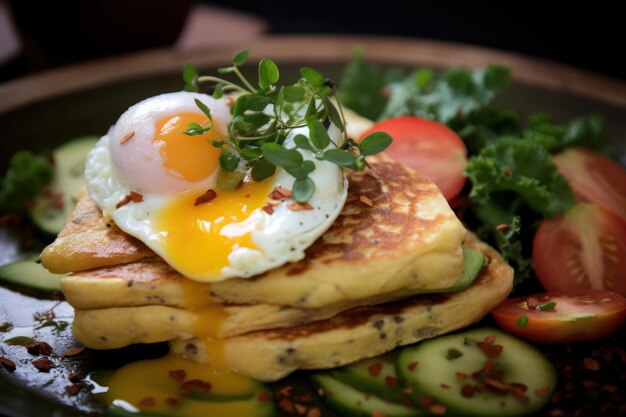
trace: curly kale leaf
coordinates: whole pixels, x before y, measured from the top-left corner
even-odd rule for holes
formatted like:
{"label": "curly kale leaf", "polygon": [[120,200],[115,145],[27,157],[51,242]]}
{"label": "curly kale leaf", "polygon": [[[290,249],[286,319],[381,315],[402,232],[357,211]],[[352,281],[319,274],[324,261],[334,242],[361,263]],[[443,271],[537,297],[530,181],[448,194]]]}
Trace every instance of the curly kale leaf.
{"label": "curly kale leaf", "polygon": [[473,204],[484,204],[494,197],[496,193],[507,192],[520,198],[535,211],[548,218],[567,211],[575,202],[574,194],[568,182],[558,171],[557,167],[551,160],[551,154],[538,141],[528,138],[506,138],[493,145],[485,147],[479,154],[471,158],[466,168],[466,174],[473,186],[470,195]]}
{"label": "curly kale leaf", "polygon": [[458,118],[462,119],[475,112],[484,108],[490,104],[498,92],[507,87],[510,80],[510,69],[504,66],[492,65],[484,69],[470,70],[455,68],[447,70],[441,77],[435,78],[430,70],[421,70],[413,73],[403,80],[392,84],[388,87],[391,94],[381,118],[385,118],[409,114],[433,119],[445,123],[449,123]]}
{"label": "curly kale leaf", "polygon": [[8,170],[5,175],[0,181],[0,213],[20,212],[24,210],[26,201],[36,196],[51,180],[53,173],[53,168],[44,158],[27,151],[21,151],[14,154],[10,161]]}

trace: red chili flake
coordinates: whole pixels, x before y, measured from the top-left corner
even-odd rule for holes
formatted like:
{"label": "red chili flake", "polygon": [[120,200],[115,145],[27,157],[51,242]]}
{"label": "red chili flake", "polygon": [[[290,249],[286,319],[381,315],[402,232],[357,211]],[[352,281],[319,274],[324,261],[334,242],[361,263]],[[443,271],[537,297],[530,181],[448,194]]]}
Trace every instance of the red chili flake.
{"label": "red chili flake", "polygon": [[77,356],[81,354],[85,351],[85,348],[83,347],[73,347],[66,350],[63,355],[65,357],[73,357]]}
{"label": "red chili flake", "polygon": [[40,354],[46,356],[48,356],[52,354],[53,350],[51,346],[47,343],[45,342],[35,342],[29,344],[25,346],[29,353],[33,354],[34,355]]}
{"label": "red chili flake", "polygon": [[16,364],[12,361],[5,357],[1,357],[0,355],[0,362],[4,368],[5,367],[8,371],[12,372],[15,371],[16,368]]}
{"label": "red chili flake", "polygon": [[563,412],[559,409],[555,409],[557,408],[550,410],[548,413],[549,416],[554,417],[558,417],[563,416]]}
{"label": "red chili flake", "polygon": [[429,412],[434,415],[445,415],[447,411],[447,408],[444,406],[440,404],[435,404],[429,407]]}
{"label": "red chili flake", "polygon": [[280,201],[286,200],[292,197],[292,192],[289,190],[282,187],[277,187],[268,195],[271,199],[275,200]]}
{"label": "red chili flake", "polygon": [[297,211],[312,210],[315,208],[307,202],[303,203],[294,202],[288,206],[288,210],[289,209],[293,211]]}
{"label": "red chili flake", "polygon": [[413,388],[405,388],[401,390],[403,391],[402,392],[406,394],[413,394],[414,391]]}
{"label": "red chili flake", "polygon": [[521,403],[523,404],[527,404],[529,402],[529,398],[525,395],[524,395],[522,391],[514,388],[511,391],[511,392],[516,399],[517,400]]}
{"label": "red chili flake", "polygon": [[386,416],[383,412],[379,411],[373,411],[372,413],[372,417],[386,417]]}
{"label": "red chili flake", "polygon": [[298,415],[303,415],[306,413],[307,409],[307,407],[306,406],[302,404],[296,403],[295,405],[295,409]]}
{"label": "red chili flake", "polygon": [[538,396],[543,397],[549,394],[550,390],[550,387],[543,387],[535,390],[535,394]]}
{"label": "red chili flake", "polygon": [[379,376],[381,372],[383,367],[382,363],[378,362],[376,362],[368,366],[368,371],[371,376],[375,378]]}
{"label": "red chili flake", "polygon": [[418,364],[418,362],[412,362],[408,364],[408,369],[412,371],[413,371],[417,368]]}
{"label": "red chili flake", "polygon": [[76,383],[82,380],[82,377],[78,374],[70,374],[68,377],[68,379],[72,382]]}
{"label": "red chili flake", "polygon": [[85,383],[81,381],[72,385],[64,387],[66,391],[69,395],[73,396],[77,395],[85,386]]}
{"label": "red chili flake", "polygon": [[307,414],[307,417],[321,417],[321,412],[318,407],[314,407],[310,409],[309,410]]}
{"label": "red chili flake", "polygon": [[505,392],[509,391],[511,387],[506,383],[500,380],[495,379],[491,378],[486,378],[484,382],[485,382],[486,386],[492,389],[493,390],[500,392]]}
{"label": "red chili flake", "polygon": [[203,194],[196,198],[195,203],[194,201],[194,206],[196,206],[209,202],[218,196],[215,190],[211,189],[210,189]]}
{"label": "red chili flake", "polygon": [[446,384],[440,384],[440,387],[446,389],[450,389],[451,387],[450,385]]}
{"label": "red chili flake", "polygon": [[586,369],[594,371],[598,371],[600,369],[600,365],[598,361],[590,357],[586,357],[583,361],[583,367]]}
{"label": "red chili flake", "polygon": [[295,400],[299,402],[306,403],[310,403],[314,401],[314,400],[313,396],[309,393],[295,397]]}
{"label": "red chili flake", "polygon": [[463,386],[461,390],[461,395],[466,398],[470,398],[474,396],[475,390],[476,390],[474,385],[468,384],[467,384]]}
{"label": "red chili flake", "polygon": [[129,132],[121,138],[119,143],[122,144],[126,143],[127,142],[132,138],[134,137],[135,133],[136,132],[132,131],[130,132]]}
{"label": "red chili flake", "polygon": [[272,215],[274,212],[274,207],[276,206],[275,204],[267,203],[266,205],[262,207],[262,210],[268,214],[268,215]]}
{"label": "red chili flake", "polygon": [[43,197],[54,207],[59,209],[63,209],[64,205],[63,193],[57,190],[45,189],[42,193]]}
{"label": "red chili flake", "polygon": [[495,228],[496,230],[503,231],[509,230],[513,227],[511,225],[507,224],[498,224]]}
{"label": "red chili flake", "polygon": [[495,341],[497,336],[495,335],[491,335],[484,338],[483,341],[484,342],[488,344],[493,344]]}
{"label": "red chili flake", "polygon": [[49,370],[53,367],[53,363],[47,358],[42,358],[31,362],[33,366],[42,372],[49,372]]}
{"label": "red chili flake", "polygon": [[279,408],[289,414],[293,414],[295,412],[295,408],[293,403],[290,399],[286,398],[282,398],[277,404]]}
{"label": "red chili flake", "polygon": [[428,407],[434,404],[434,400],[432,397],[424,395],[421,395],[419,398],[419,402],[422,407]]}
{"label": "red chili flake", "polygon": [[528,389],[528,388],[525,384],[519,383],[517,383],[513,382],[515,383],[510,383],[509,386],[510,386],[512,391],[517,391],[523,393],[527,391]]}
{"label": "red chili flake", "polygon": [[265,403],[269,401],[270,399],[270,394],[266,391],[260,391],[257,395],[257,400],[261,403]]}
{"label": "red chili flake", "polygon": [[146,397],[139,402],[139,406],[142,407],[151,407],[156,405],[156,400],[152,397]]}
{"label": "red chili flake", "polygon": [[203,381],[198,379],[194,379],[183,383],[181,387],[183,396],[188,396],[194,392],[204,393],[208,392],[211,388],[211,383]]}
{"label": "red chili flake", "polygon": [[456,377],[461,380],[465,380],[469,379],[470,376],[468,374],[461,372],[456,372]]}
{"label": "red chili flake", "polygon": [[507,167],[504,172],[506,176],[511,176],[512,174],[512,169],[509,167]]}
{"label": "red chili flake", "polygon": [[277,399],[288,398],[293,388],[292,386],[286,386],[282,388],[275,393],[275,398]]}
{"label": "red chili flake", "polygon": [[180,403],[180,399],[176,398],[166,398],[165,401],[165,403],[169,405],[174,406],[178,405]]}
{"label": "red chili flake", "polygon": [[361,202],[370,207],[374,206],[373,205],[372,200],[367,197],[368,196],[362,195],[359,198]]}
{"label": "red chili flake", "polygon": [[389,387],[393,388],[397,388],[398,386],[398,379],[394,377],[390,376],[388,376],[385,378],[385,382]]}
{"label": "red chili flake", "polygon": [[120,209],[119,208],[128,204],[131,202],[138,203],[143,201],[143,196],[140,194],[133,191],[132,191],[124,197],[121,201],[116,204],[116,209]]}
{"label": "red chili flake", "polygon": [[533,297],[529,297],[526,301],[527,307],[532,310],[536,309],[538,307],[542,304],[539,300]]}
{"label": "red chili flake", "polygon": [[177,382],[180,383],[184,381],[186,377],[186,372],[183,370],[171,370],[168,372],[168,376],[173,379]]}
{"label": "red chili flake", "polygon": [[486,342],[477,342],[477,346],[489,357],[491,358],[496,357],[501,353],[503,349],[502,345],[491,344]]}

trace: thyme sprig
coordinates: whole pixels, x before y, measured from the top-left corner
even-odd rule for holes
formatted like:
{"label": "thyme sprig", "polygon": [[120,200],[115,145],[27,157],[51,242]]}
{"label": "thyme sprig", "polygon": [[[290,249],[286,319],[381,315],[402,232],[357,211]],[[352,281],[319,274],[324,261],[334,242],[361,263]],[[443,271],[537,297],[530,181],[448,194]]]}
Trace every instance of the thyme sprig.
{"label": "thyme sprig", "polygon": [[[209,107],[200,100],[196,99],[196,105],[209,119],[204,123],[190,123],[184,133],[188,135],[201,135],[211,131],[216,133],[220,140],[212,140],[212,145],[221,148],[220,167],[227,173],[249,168],[252,180],[259,182],[273,175],[279,166],[296,179],[292,189],[292,198],[301,203],[308,201],[315,191],[315,184],[308,175],[315,170],[315,163],[302,157],[309,151],[315,159],[327,161],[346,168],[361,170],[368,166],[366,157],[384,151],[391,143],[391,137],[383,132],[372,133],[358,142],[348,137],[344,113],[340,103],[336,98],[336,85],[313,68],[305,67],[300,69],[301,78],[295,84],[278,86],[280,75],[278,66],[271,59],[262,59],[258,65],[258,89],[239,70],[248,60],[248,50],[242,50],[233,55],[232,66],[219,68],[217,73],[234,75],[239,83],[218,76],[200,76],[194,67],[188,63],[184,66],[183,75],[186,91],[198,91],[200,85],[209,84],[212,88],[212,96],[217,99],[232,92],[239,94],[231,110],[232,116],[226,127],[226,134],[222,134],[215,125]],[[285,146],[285,140],[292,130],[307,127],[308,135],[300,133],[293,138],[294,148]],[[339,130],[340,142],[334,142],[327,131],[332,124]]]}

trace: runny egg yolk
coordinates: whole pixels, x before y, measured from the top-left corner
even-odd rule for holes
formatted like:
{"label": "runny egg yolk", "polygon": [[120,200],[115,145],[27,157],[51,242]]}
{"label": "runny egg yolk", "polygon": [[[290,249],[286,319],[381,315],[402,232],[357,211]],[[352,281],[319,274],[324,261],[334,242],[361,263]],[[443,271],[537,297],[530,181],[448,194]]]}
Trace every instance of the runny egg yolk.
{"label": "runny egg yolk", "polygon": [[154,142],[159,147],[159,151],[163,161],[163,166],[170,175],[192,182],[200,181],[211,176],[217,168],[220,150],[212,145],[211,141],[220,139],[218,133],[209,130],[206,134],[190,136],[183,133],[188,127],[189,123],[203,124],[207,122],[206,115],[188,112],[164,117],[157,121]]}
{"label": "runny egg yolk", "polygon": [[160,232],[154,237],[164,249],[163,258],[184,276],[203,281],[212,281],[220,278],[220,271],[230,264],[228,258],[232,251],[238,248],[257,249],[251,233],[256,224],[247,221],[254,210],[262,208],[267,202],[273,182],[269,179],[261,182],[247,181],[235,190],[215,190],[217,196],[207,202],[196,204],[197,199],[207,190],[193,190],[177,196],[154,216],[154,228]]}

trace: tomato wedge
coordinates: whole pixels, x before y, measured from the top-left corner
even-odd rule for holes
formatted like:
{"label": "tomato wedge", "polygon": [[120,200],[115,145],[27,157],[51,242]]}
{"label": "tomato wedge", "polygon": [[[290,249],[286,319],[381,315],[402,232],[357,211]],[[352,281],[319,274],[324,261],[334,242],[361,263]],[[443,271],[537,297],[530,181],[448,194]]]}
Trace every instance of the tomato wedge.
{"label": "tomato wedge", "polygon": [[606,337],[618,329],[626,318],[626,299],[615,293],[603,290],[576,290],[564,292],[549,292],[525,297],[508,299],[495,308],[491,313],[498,325],[509,332],[531,341],[542,343],[569,343],[596,340]]}
{"label": "tomato wedge", "polygon": [[623,275],[626,270],[626,222],[611,212],[595,204],[578,203],[565,216],[544,220],[534,236],[532,258],[535,265],[535,272],[547,292],[580,288],[605,289],[626,295],[626,280]]}
{"label": "tomato wedge", "polygon": [[390,146],[385,152],[394,159],[428,176],[441,190],[448,202],[452,201],[463,189],[465,182],[464,170],[467,163],[467,149],[461,138],[453,131],[443,124],[427,119],[411,116],[404,116],[384,120],[377,123],[361,136],[362,138],[373,132],[380,131],[388,133],[394,140]]}
{"label": "tomato wedge", "polygon": [[615,161],[597,152],[583,148],[570,148],[556,155],[553,159],[559,170],[569,181],[576,195],[578,201],[594,203],[618,215],[626,222],[626,170]]}

